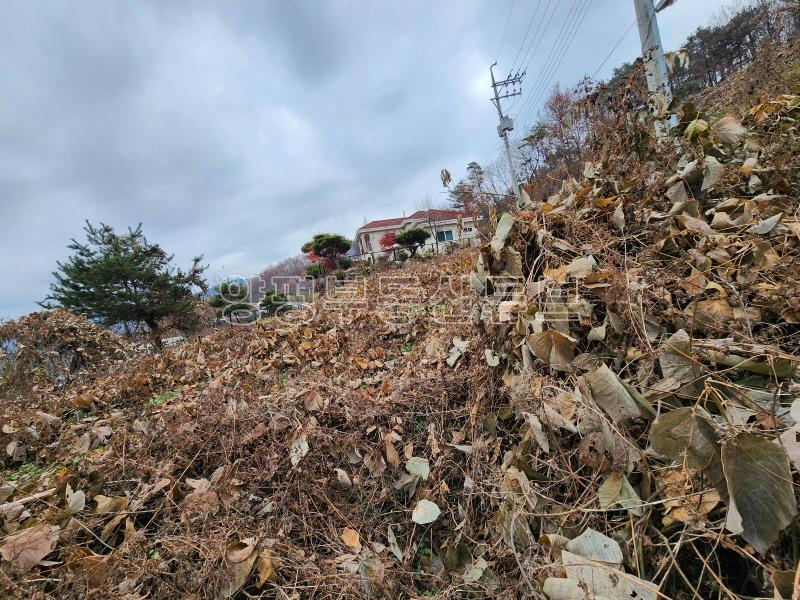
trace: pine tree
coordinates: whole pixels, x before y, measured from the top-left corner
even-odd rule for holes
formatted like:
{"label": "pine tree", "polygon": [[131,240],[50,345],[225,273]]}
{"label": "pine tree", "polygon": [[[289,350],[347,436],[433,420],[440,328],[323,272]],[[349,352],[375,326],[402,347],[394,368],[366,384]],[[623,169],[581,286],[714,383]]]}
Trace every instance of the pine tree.
{"label": "pine tree", "polygon": [[473,161],[467,165],[467,175],[469,182],[475,191],[477,192],[481,187],[485,178],[484,172],[481,166],[477,162]]}
{"label": "pine tree", "polygon": [[202,274],[206,267],[200,266],[202,257],[194,258],[191,268],[186,273],[171,266],[173,256],[166,253],[159,245],[148,242],[141,230],[141,224],[121,236],[105,223],[95,227],[87,221],[85,226],[86,242],[82,243],[74,239],[67,247],[75,253],[65,262],[58,262],[58,271],[52,273],[57,282],[50,284],[50,294],[39,304],[45,308],[62,307],[87,316],[108,326],[133,322],[146,324],[156,345],[161,345],[160,333],[161,321],[170,318],[176,326],[187,329],[195,325],[195,292],[208,290]]}
{"label": "pine tree", "polygon": [[469,206],[472,200],[473,193],[470,185],[462,180],[458,183],[449,191],[450,199],[450,205],[454,210],[463,211]]}
{"label": "pine tree", "polygon": [[470,211],[474,210],[477,203],[476,201],[480,196],[482,185],[485,178],[485,174],[481,166],[477,162],[473,161],[467,165],[467,173],[466,178],[461,180],[449,191],[451,207],[456,210],[463,211]]}

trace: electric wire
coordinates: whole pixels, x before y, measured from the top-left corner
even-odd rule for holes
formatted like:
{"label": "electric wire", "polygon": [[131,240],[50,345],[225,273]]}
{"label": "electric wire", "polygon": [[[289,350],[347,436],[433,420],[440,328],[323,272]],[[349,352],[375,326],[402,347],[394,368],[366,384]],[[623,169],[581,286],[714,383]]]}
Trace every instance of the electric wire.
{"label": "electric wire", "polygon": [[[519,111],[518,121],[523,122],[537,105],[540,98],[546,91],[565,56],[589,10],[592,0],[587,0],[585,4],[575,12],[575,9],[579,0],[575,0],[561,29],[557,36],[541,70],[542,76],[530,95],[528,100]],[[547,14],[552,0],[548,0],[521,62],[522,68],[527,69],[537,52],[544,38],[538,34],[546,18],[547,22],[544,26],[544,32],[548,29],[557,10],[557,6],[553,9],[548,19]],[[591,76],[593,80],[631,31],[637,20],[635,19],[628,27],[611,49]],[[499,140],[482,158],[481,163],[500,146]],[[539,4],[536,9],[526,32],[526,37],[532,25],[533,19],[538,12]],[[574,25],[570,30],[566,26],[572,16]],[[506,111],[508,113],[516,103],[516,98]],[[580,19],[574,20],[577,14],[581,14]],[[561,52],[556,51],[561,46]],[[536,47],[532,48],[535,40]],[[568,32],[566,36],[562,34]],[[555,61],[551,60],[555,56]],[[508,25],[507,19],[506,30]]]}
{"label": "electric wire", "polygon": [[[560,29],[553,42],[552,46],[539,71],[539,79],[541,79],[543,74],[549,69],[550,62],[554,59],[556,49],[562,42],[564,34],[567,29],[567,26],[580,0],[573,0],[567,15],[562,24]],[[531,102],[533,95],[533,90],[538,89],[538,80],[532,89],[531,95],[526,100],[519,112],[520,114],[526,111]]]}
{"label": "electric wire", "polygon": [[543,79],[537,90],[537,95],[534,100],[535,105],[543,94],[547,92],[551,81],[557,73],[560,66],[579,31],[593,0],[586,0],[585,4],[579,8],[575,15],[577,18],[574,25],[562,42],[554,56],[555,60],[551,63],[550,68]]}
{"label": "electric wire", "polygon": [[594,79],[609,59],[628,35],[636,23],[635,19],[629,26],[597,68],[592,75],[591,78]]}
{"label": "electric wire", "polygon": [[504,40],[505,40],[509,25],[514,8],[516,0],[512,0],[511,6],[508,15],[503,32],[501,39],[500,44],[497,51],[495,61],[499,60],[499,56],[503,46]]}
{"label": "electric wire", "polygon": [[[512,2],[498,49],[495,60],[497,61],[503,46],[504,41],[506,37],[511,18],[517,0],[512,0]],[[479,162],[479,164],[483,162],[491,155],[495,153],[500,143],[499,141],[496,141],[490,149],[483,156]],[[531,17],[529,28],[533,21],[538,10],[539,4],[536,9]],[[517,54],[518,56],[525,42],[525,37]],[[540,5],[542,0],[539,0]]]}
{"label": "electric wire", "polygon": [[525,43],[529,34],[539,8],[541,5],[542,0],[538,0],[537,5],[530,19],[524,36],[510,69],[509,68],[509,73],[513,72],[514,68],[515,67],[523,48],[525,47]]}
{"label": "electric wire", "polygon": [[593,0],[587,0],[585,4],[581,9],[582,11],[566,42],[564,43],[559,51],[557,60],[552,66],[548,74],[544,77],[528,110],[524,117],[519,120],[523,122],[531,115],[549,89],[550,85],[574,40],[587,14]]}
{"label": "electric wire", "polygon": [[[526,51],[523,60],[526,69],[529,66],[541,45],[544,39],[543,35],[548,29],[558,9],[558,3],[556,3],[547,22],[541,30],[541,34],[539,33],[540,27],[544,22],[544,18],[542,18],[534,34],[536,41],[536,45],[530,52]],[[548,0],[548,5],[545,9],[544,17],[548,10],[552,0]],[[528,50],[531,50],[531,47],[534,40],[532,39]]]}
{"label": "electric wire", "polygon": [[[558,8],[557,2],[545,24],[545,20],[553,0],[548,0],[544,10],[526,50],[522,62],[524,64],[523,71],[526,71],[541,45],[544,38],[543,34],[549,27]],[[519,96],[514,98],[512,102],[507,108],[507,112],[511,112],[523,96]],[[536,41],[536,47],[532,46]]]}
{"label": "electric wire", "polygon": [[[556,48],[561,45],[565,38],[564,33],[569,30],[567,26],[573,14],[578,15],[576,9],[579,5],[580,0],[573,0],[572,4],[557,36],[541,70],[542,74],[549,67],[548,63],[553,59]],[[536,9],[533,13],[521,45],[511,69],[512,72],[514,68],[530,31],[539,8],[541,5],[541,0],[539,0]],[[549,0],[536,27],[538,32],[547,14],[551,1]],[[544,27],[544,32],[549,27],[558,8],[558,2],[546,22],[548,23]],[[517,98],[509,106],[506,110],[506,115],[512,109],[516,103]],[[530,56],[529,63],[533,56],[541,44],[541,38],[534,51]],[[487,156],[494,151],[499,146],[500,142],[496,142],[493,148],[487,154]],[[520,112],[524,111],[530,102],[526,102]],[[527,57],[532,44],[529,45],[525,55]]]}
{"label": "electric wire", "polygon": [[[571,45],[578,31],[588,12],[588,10],[593,0],[587,0],[586,4],[575,14],[579,14],[582,9],[582,14],[568,35],[569,41],[564,45],[565,38],[559,34],[556,38],[547,59],[545,59],[545,64],[540,71],[543,75],[547,70],[551,72],[546,84],[542,83],[546,77],[541,76],[528,99],[518,113],[520,116],[517,120],[522,123],[536,107],[541,96],[549,87],[550,82],[557,71],[567,51]],[[525,66],[521,68],[527,69],[536,54],[544,37],[538,35],[539,30],[547,14],[550,4],[553,0],[549,0],[542,15],[532,38],[523,56],[523,60],[520,64]],[[599,65],[590,78],[594,79],[629,34],[632,29],[637,23],[639,19],[635,19],[623,33]],[[496,151],[500,145],[500,141],[497,141],[481,160],[481,162],[485,161],[487,157]],[[525,40],[533,22],[534,17],[538,11],[539,5],[537,5],[537,9],[531,19],[520,49],[524,46]],[[543,31],[547,30],[557,10],[557,5],[551,14]],[[564,23],[568,21],[578,1],[579,0],[575,0]],[[554,54],[558,60],[554,63],[551,62],[548,68],[548,59]],[[558,53],[554,53],[560,42],[563,49]],[[530,52],[534,40],[538,40],[536,47]],[[507,113],[516,103],[516,98],[506,111]],[[515,59],[514,66],[519,55],[519,50]],[[654,19],[651,15],[650,22]],[[562,24],[562,32],[565,30]],[[507,20],[506,28],[509,26]]]}
{"label": "electric wire", "polygon": [[532,107],[536,106],[537,99],[542,88],[547,85],[547,82],[557,66],[561,59],[563,59],[565,47],[570,44],[575,31],[579,22],[576,17],[585,6],[575,3],[565,21],[566,27],[563,28],[557,37],[539,73],[536,84],[533,87],[526,103],[520,113],[520,122],[526,118]]}

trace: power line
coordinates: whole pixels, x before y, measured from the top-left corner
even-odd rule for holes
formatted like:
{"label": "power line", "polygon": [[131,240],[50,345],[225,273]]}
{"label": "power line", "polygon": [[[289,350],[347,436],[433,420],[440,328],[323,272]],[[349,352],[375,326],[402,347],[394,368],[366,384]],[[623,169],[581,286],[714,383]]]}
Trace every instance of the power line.
{"label": "power line", "polygon": [[[554,16],[557,11],[558,5],[554,6],[553,11],[551,12],[546,24],[544,22],[551,4],[553,0],[548,0],[547,4],[538,23],[533,35],[526,50],[522,61],[525,65],[522,70],[527,69],[536,53],[541,45],[544,36],[540,35],[540,29],[542,34],[549,28]],[[509,111],[513,109],[517,103],[516,98],[509,107]],[[536,47],[532,45],[536,42]],[[544,28],[541,27],[544,23]],[[532,46],[533,51],[531,51]]]}
{"label": "power line", "polygon": [[[543,39],[539,34],[540,30],[544,33],[550,25],[556,12],[558,7],[557,2],[548,19],[547,16],[552,0],[548,0],[544,10],[539,18],[534,34],[531,38],[523,56],[523,60],[521,64],[526,63],[526,67],[529,65],[541,45]],[[512,64],[509,74],[513,71],[518,61],[537,15],[542,5],[542,0],[538,0],[537,4],[531,16],[522,41]],[[574,11],[577,16],[576,7],[580,0],[573,0],[573,4],[557,37],[553,48],[545,61],[545,65],[550,60],[556,46],[563,35],[570,17]],[[516,98],[512,103],[509,108],[513,108],[516,103]],[[536,41],[536,47],[532,46]],[[545,25],[545,18],[547,18],[547,22]],[[503,37],[505,39],[505,30]]]}
{"label": "power line", "polygon": [[[518,122],[523,122],[536,107],[542,95],[549,89],[549,85],[563,60],[587,14],[593,0],[587,0],[583,6],[575,11],[579,0],[575,0],[550,51],[540,72],[540,78],[532,93],[519,112]],[[543,23],[552,0],[549,0],[546,6],[520,64],[527,68],[541,45],[543,37],[537,35]],[[634,20],[614,45],[591,76],[593,80],[624,40],[638,21]],[[522,49],[535,17],[541,4],[541,0],[533,14],[520,49]],[[501,142],[496,142],[479,162],[484,162],[486,158],[496,151]],[[555,6],[543,30],[548,29],[557,10]],[[569,29],[565,27],[574,11],[573,28]],[[538,40],[535,48],[531,51],[534,40]],[[574,19],[578,14],[582,14],[578,20]],[[555,52],[560,46],[562,51]],[[519,55],[519,50],[514,65]],[[567,35],[563,35],[566,29]],[[650,21],[654,20],[651,15]]]}
{"label": "power line", "polygon": [[[529,66],[533,58],[541,45],[544,36],[539,35],[539,31],[552,1],[553,0],[548,0],[548,3],[531,40],[529,47],[525,54],[522,62],[525,63],[525,69]],[[544,33],[550,25],[555,14],[558,6],[556,5],[551,13],[547,23],[541,33]],[[530,51],[533,44],[534,40],[536,40],[536,46],[531,53]]]}
{"label": "power line", "polygon": [[516,1],[517,0],[512,0],[511,8],[510,8],[501,39],[500,44],[498,48],[495,61],[497,60],[502,49],[503,44],[508,30],[508,28],[513,11]]}
{"label": "power line", "polygon": [[[630,24],[628,28],[619,39],[614,46],[595,71],[591,77],[593,80],[608,60],[613,54],[622,42],[627,36],[635,25],[637,24],[638,20],[634,18],[634,21]],[[656,13],[653,13],[648,22],[648,30],[652,24],[652,22],[656,15]]]}
{"label": "power line", "polygon": [[[572,4],[566,18],[563,23],[550,51],[544,61],[544,63],[539,71],[539,77],[526,102],[520,110],[520,115],[526,113],[535,103],[535,98],[544,79],[550,72],[552,66],[559,57],[559,51],[563,48],[565,43],[568,39],[571,31],[570,20],[575,22],[575,18],[580,11],[579,0],[575,0]],[[524,117],[520,116],[520,122]],[[530,59],[533,60],[533,55]]]}
{"label": "power line", "polygon": [[[499,46],[496,55],[495,61],[497,61],[503,46],[503,44],[507,34],[511,18],[517,0],[512,0],[511,6],[508,14]],[[482,157],[478,162],[480,164],[485,162],[487,158],[494,154],[500,145],[500,141],[496,141],[493,145]]]}
{"label": "power line", "polygon": [[509,68],[509,73],[513,72],[515,66],[524,46],[533,23],[539,8],[541,5],[542,0],[538,0],[537,5],[530,19],[524,36],[510,69]]}
{"label": "power line", "polygon": [[557,46],[552,49],[551,56],[549,61],[543,70],[535,91],[531,97],[531,105],[535,105],[539,94],[547,87],[551,78],[557,70],[580,27],[583,17],[582,12],[586,10],[588,4],[592,0],[581,0],[575,5],[575,9],[568,19],[567,26]]}
{"label": "power line", "polygon": [[485,162],[486,158],[495,153],[496,151],[499,147],[501,142],[497,141],[489,151],[485,153],[481,159],[481,160],[477,162],[480,164]]}
{"label": "power line", "polygon": [[561,45],[554,55],[554,62],[552,62],[550,68],[538,89],[536,98],[534,100],[534,105],[540,98],[540,96],[547,92],[551,81],[556,74],[580,28],[593,0],[586,0],[583,6],[578,7],[575,16],[577,18],[574,22],[574,27],[568,32]]}
{"label": "power line", "polygon": [[518,120],[522,118],[521,115],[526,112],[528,108],[532,105],[533,99],[543,80],[550,68],[551,63],[555,60],[557,48],[561,46],[565,37],[565,32],[574,12],[576,15],[576,9],[580,0],[574,0],[563,22],[559,31],[554,40],[551,48],[539,70],[539,77],[536,83],[532,89],[530,95],[519,112],[520,116]]}
{"label": "power line", "polygon": [[[618,40],[613,47],[594,72],[591,77],[594,79],[602,68],[617,49],[630,32],[630,31],[637,22],[635,19]],[[535,108],[536,105],[542,93],[546,93],[547,87],[542,90],[539,90],[539,97],[534,98],[532,95],[531,98],[533,100],[532,105],[526,104],[530,108]],[[587,10],[581,19],[583,20],[588,12],[588,5]],[[528,109],[526,116],[531,112]],[[567,52],[565,51],[562,56]]]}
{"label": "power line", "polygon": [[536,107],[538,103],[547,92],[552,81],[565,57],[568,50],[575,38],[587,14],[593,0],[587,0],[585,5],[579,11],[583,11],[568,38],[562,46],[557,60],[553,65],[546,79],[542,79],[543,82],[538,91],[528,112],[531,113]]}
{"label": "power line", "polygon": [[521,94],[521,83],[525,74],[517,72],[516,74],[501,81],[496,81],[493,71],[493,67],[497,64],[493,64],[490,68],[491,81],[494,94],[492,101],[497,110],[499,119],[499,125],[497,130],[504,144],[506,156],[511,176],[514,193],[517,199],[517,206],[521,207],[522,199],[519,185],[514,166],[508,138],[508,134],[513,128],[513,121],[502,112],[501,100],[517,96]]}
{"label": "power line", "polygon": [[594,79],[609,59],[617,49],[630,32],[636,23],[635,19],[629,26],[610,51],[600,64],[591,77],[593,79]]}

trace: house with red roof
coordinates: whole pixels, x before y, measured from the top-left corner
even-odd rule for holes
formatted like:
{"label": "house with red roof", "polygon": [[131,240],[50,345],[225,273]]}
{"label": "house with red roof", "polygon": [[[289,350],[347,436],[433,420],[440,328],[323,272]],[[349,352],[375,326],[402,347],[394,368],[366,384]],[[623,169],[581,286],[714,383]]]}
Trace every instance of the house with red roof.
{"label": "house with red roof", "polygon": [[391,260],[396,257],[395,251],[384,247],[380,240],[392,232],[396,235],[406,230],[414,228],[422,228],[430,231],[430,236],[420,251],[443,252],[454,245],[478,245],[479,241],[476,222],[479,217],[473,214],[454,210],[431,209],[418,211],[408,216],[370,221],[359,228],[355,235],[352,254],[354,258],[364,260],[374,260],[380,257],[386,257]]}

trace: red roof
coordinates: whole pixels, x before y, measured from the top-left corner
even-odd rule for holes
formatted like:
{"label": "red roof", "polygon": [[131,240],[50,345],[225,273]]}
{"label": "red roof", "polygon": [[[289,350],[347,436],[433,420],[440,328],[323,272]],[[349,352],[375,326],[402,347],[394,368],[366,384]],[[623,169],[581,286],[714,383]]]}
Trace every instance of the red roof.
{"label": "red roof", "polygon": [[415,212],[407,217],[379,220],[372,221],[360,227],[361,230],[397,226],[408,220],[428,220],[436,222],[439,221],[454,220],[463,217],[471,217],[467,213],[451,210],[433,209],[429,211],[423,210]]}
{"label": "red roof", "polygon": [[376,220],[365,224],[359,229],[368,229],[375,228],[386,227],[394,225],[399,225],[406,219],[402,218],[395,218],[393,219]]}
{"label": "red roof", "polygon": [[408,219],[413,219],[415,220],[422,219],[434,221],[453,220],[468,216],[464,213],[459,211],[448,210],[433,209],[429,211],[418,211],[409,216]]}

